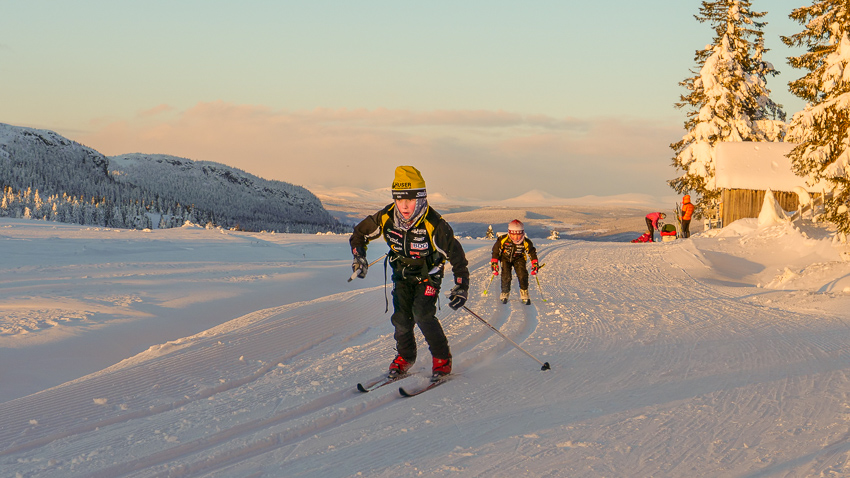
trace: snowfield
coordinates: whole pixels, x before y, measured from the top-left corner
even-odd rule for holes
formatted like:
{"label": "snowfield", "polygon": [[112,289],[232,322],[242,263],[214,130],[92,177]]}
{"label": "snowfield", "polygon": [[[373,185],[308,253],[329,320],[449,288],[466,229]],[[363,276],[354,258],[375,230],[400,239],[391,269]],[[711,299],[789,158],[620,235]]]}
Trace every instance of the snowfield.
{"label": "snowfield", "polygon": [[[439,314],[452,346],[456,373],[447,384],[414,398],[400,398],[394,385],[361,395],[354,385],[382,374],[395,354],[380,262],[365,279],[347,283],[351,264],[346,235],[260,234],[191,228],[142,232],[96,229],[42,222],[2,219],[0,231],[4,254],[0,292],[0,475],[14,477],[333,477],[460,476],[585,477],[850,476],[850,312],[850,251],[821,227],[749,220],[673,242],[648,244],[534,238],[544,269],[531,286],[532,306],[498,302],[498,277],[487,294],[491,240],[463,239],[472,271],[469,307],[552,369],[548,372],[464,311],[451,311],[444,300]],[[425,381],[431,359],[420,338],[420,360],[402,386]],[[368,259],[376,259],[386,248],[374,243]]]}

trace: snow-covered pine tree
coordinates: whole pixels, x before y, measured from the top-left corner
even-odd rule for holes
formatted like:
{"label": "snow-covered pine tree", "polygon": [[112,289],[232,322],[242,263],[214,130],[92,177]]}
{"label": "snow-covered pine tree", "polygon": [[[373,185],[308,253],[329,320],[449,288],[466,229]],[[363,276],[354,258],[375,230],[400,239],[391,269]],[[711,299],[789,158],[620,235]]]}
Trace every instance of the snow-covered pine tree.
{"label": "snow-covered pine tree", "polygon": [[690,107],[684,126],[687,132],[680,141],[669,145],[674,150],[673,167],[684,172],[680,177],[667,181],[679,194],[696,194],[700,197],[694,204],[696,217],[703,217],[718,204],[720,192],[716,187],[714,155],[716,143],[724,141],[780,141],[783,137],[785,114],[780,106],[769,98],[770,91],[766,85],[766,77],[778,73],[771,64],[763,59],[765,49],[762,29],[766,23],[756,21],[767,12],[752,12],[749,0],[703,1],[696,19],[701,23],[710,22],[715,32],[713,43],[696,52],[694,76],[684,80],[679,84],[691,92],[680,97],[681,101],[675,104],[679,108]]}
{"label": "snow-covered pine tree", "polygon": [[806,27],[804,31],[789,37],[782,37],[782,41],[789,46],[806,47],[806,53],[789,59],[790,66],[810,71],[805,76],[789,83],[790,91],[795,95],[807,101],[805,108],[793,115],[786,140],[800,144],[789,153],[795,173],[812,181],[825,180],[834,186],[832,197],[826,201],[824,219],[835,224],[843,235],[850,233],[850,216],[847,211],[850,198],[850,67],[850,3],[846,0],[814,1],[811,6],[796,9],[788,16]]}

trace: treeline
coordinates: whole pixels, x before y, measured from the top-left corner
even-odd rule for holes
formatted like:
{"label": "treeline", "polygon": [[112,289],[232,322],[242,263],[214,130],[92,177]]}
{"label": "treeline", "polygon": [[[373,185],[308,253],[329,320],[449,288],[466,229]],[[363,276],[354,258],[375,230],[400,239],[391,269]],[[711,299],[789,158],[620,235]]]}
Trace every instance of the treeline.
{"label": "treeline", "polygon": [[0,217],[22,218],[74,224],[118,228],[145,229],[179,227],[188,222],[201,225],[216,225],[209,216],[203,213],[196,215],[193,207],[176,204],[168,207],[159,200],[145,204],[140,201],[132,201],[126,204],[116,204],[103,198],[90,198],[70,196],[64,193],[60,195],[51,195],[43,198],[37,189],[29,188],[23,191],[6,186],[0,201]]}

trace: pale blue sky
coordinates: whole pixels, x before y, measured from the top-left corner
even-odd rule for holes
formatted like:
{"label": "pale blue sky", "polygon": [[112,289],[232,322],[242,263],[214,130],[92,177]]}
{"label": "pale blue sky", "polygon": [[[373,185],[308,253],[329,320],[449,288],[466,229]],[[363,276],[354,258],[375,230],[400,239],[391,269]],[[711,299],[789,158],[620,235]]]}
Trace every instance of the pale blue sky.
{"label": "pale blue sky", "polygon": [[[711,28],[694,20],[701,2],[688,0],[608,1],[302,1],[30,1],[2,2],[0,15],[0,122],[54,130],[109,155],[133,152],[162,153],[225,163],[265,177],[311,186],[387,187],[396,164],[414,164],[423,171],[428,187],[448,195],[498,199],[538,189],[563,197],[640,192],[658,196],[673,194],[664,182],[674,176],[668,144],[679,139],[685,114],[672,106],[684,91],[677,83],[689,75],[695,51],[711,41]],[[783,74],[768,81],[774,97],[791,114],[803,105],[787,92],[786,82],[801,76],[784,61],[791,52],[778,40],[803,28],[786,18],[791,9],[811,3],[788,0],[753,0],[753,9],[769,11],[765,33],[770,59]]]}

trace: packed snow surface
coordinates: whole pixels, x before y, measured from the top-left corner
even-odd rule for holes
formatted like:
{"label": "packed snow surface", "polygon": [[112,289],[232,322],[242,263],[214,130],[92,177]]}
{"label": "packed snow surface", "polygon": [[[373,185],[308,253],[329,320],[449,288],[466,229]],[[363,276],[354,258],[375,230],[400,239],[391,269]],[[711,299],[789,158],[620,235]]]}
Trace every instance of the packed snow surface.
{"label": "packed snow surface", "polygon": [[[393,385],[362,395],[354,385],[382,374],[395,354],[380,262],[364,280],[348,281],[351,260],[345,235],[274,235],[187,228],[152,231],[120,231],[6,219],[0,221],[4,257],[0,293],[0,475],[14,477],[138,477],[171,476],[251,477],[438,476],[584,477],[847,476],[850,472],[850,353],[850,263],[843,260],[848,250],[819,227],[789,223],[761,225],[753,218],[674,242],[643,244],[535,239],[543,269],[531,286],[532,305],[498,302],[498,278],[490,284],[490,240],[463,239],[473,273],[469,308],[552,369],[548,371],[464,311],[451,311],[444,300],[438,314],[450,339],[456,373],[447,384],[414,398],[401,398]],[[421,383],[430,368],[430,355],[422,342],[414,376],[398,383],[407,387]],[[376,260],[385,249],[377,243],[368,252]]]}

